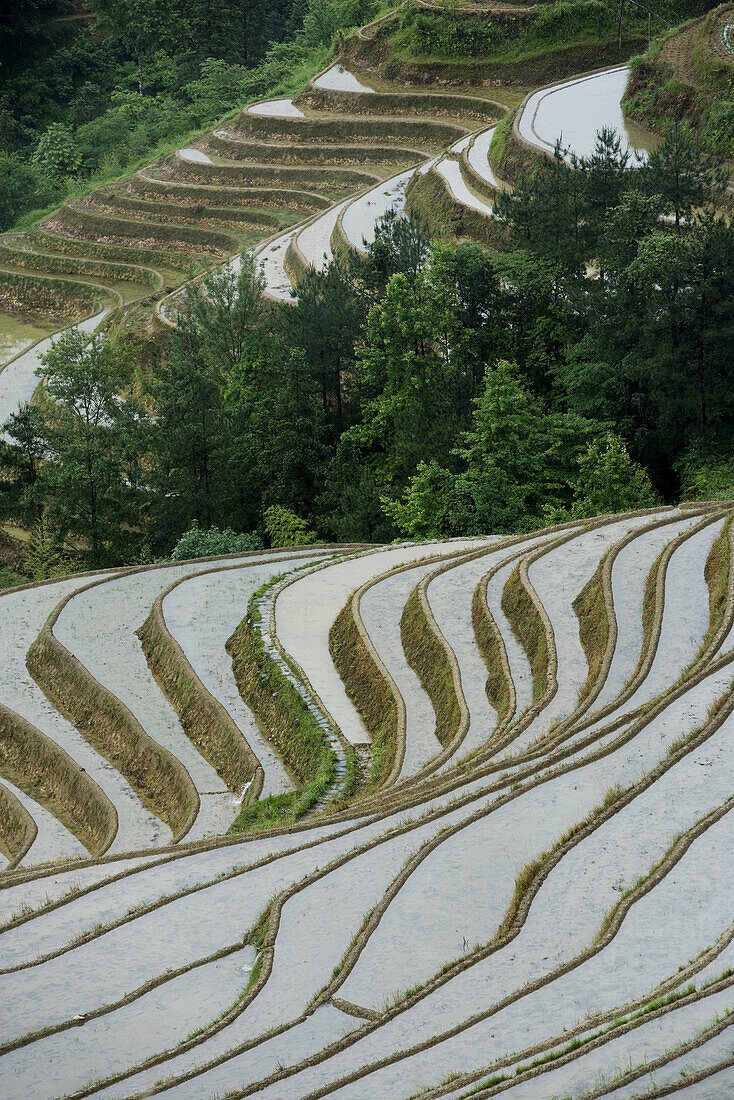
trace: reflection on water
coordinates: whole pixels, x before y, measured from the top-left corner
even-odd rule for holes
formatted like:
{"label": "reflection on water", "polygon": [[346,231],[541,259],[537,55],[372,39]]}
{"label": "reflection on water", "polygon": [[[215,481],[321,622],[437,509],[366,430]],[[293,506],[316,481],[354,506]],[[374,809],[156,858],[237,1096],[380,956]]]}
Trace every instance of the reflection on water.
{"label": "reflection on water", "polygon": [[254,104],[248,107],[248,113],[259,116],[286,117],[304,117],[303,112],[293,103],[292,99],[279,99]]}
{"label": "reflection on water", "polygon": [[410,169],[382,183],[354,201],[346,208],[342,220],[342,229],[347,240],[359,251],[364,252],[365,247],[373,243],[375,238],[377,221],[392,209],[402,212],[405,205],[405,189],[415,170]]}
{"label": "reflection on water", "polygon": [[4,364],[40,339],[64,327],[64,322],[58,318],[29,317],[0,311],[0,365]]}
{"label": "reflection on water", "polygon": [[552,150],[559,137],[565,151],[585,158],[593,153],[597,132],[603,127],[611,127],[621,135],[628,148],[641,154],[654,148],[656,138],[628,121],[622,112],[621,101],[627,83],[629,68],[625,66],[598,74],[568,81],[547,89],[542,89],[530,96],[519,123],[519,129],[525,139],[538,146]]}
{"label": "reflection on water", "polygon": [[492,207],[471,192],[464,181],[458,160],[441,160],[436,166],[436,170],[446,181],[453,196],[463,205],[478,212],[483,215],[489,217],[493,215]]}
{"label": "reflection on water", "polygon": [[197,149],[192,147],[186,147],[178,150],[178,155],[184,160],[196,163],[211,164],[212,160],[208,155]]}
{"label": "reflection on water", "polygon": [[477,136],[467,153],[468,162],[477,174],[497,190],[502,190],[503,185],[494,172],[488,160],[489,148],[497,126],[492,126]]}
{"label": "reflection on water", "polygon": [[[284,268],[284,261],[288,246],[298,230],[297,227],[287,231],[260,249],[256,255],[261,264],[266,280],[266,290],[268,294],[282,300],[294,301],[292,286]],[[233,263],[232,270],[239,271],[239,256]]]}
{"label": "reflection on water", "polygon": [[331,246],[331,236],[336,224],[340,212],[347,204],[349,200],[345,200],[329,210],[323,215],[303,228],[297,238],[297,244],[307,262],[317,271],[323,271],[333,258]]}
{"label": "reflection on water", "polygon": [[312,81],[314,87],[330,90],[369,93],[375,90],[365,85],[341,65],[336,64]]}

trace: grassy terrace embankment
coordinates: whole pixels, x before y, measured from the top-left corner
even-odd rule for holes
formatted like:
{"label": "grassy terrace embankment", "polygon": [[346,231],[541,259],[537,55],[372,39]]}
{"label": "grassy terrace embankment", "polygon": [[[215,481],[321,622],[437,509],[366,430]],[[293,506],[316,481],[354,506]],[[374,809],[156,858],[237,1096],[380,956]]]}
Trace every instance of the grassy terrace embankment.
{"label": "grassy terrace embankment", "polygon": [[591,0],[581,0],[575,3],[499,5],[493,8],[452,9],[421,2],[407,4],[368,41],[355,36],[347,45],[347,56],[367,72],[375,72],[389,81],[399,80],[410,86],[432,84],[475,85],[478,89],[517,85],[524,88],[548,83],[589,69],[610,66],[628,58],[642,44],[643,20],[633,17],[628,21],[621,49],[617,42],[616,14]]}
{"label": "grassy terrace embankment", "polygon": [[[367,1088],[377,1095],[410,1096],[418,1073],[427,1096],[465,1089],[522,1096],[530,1083],[552,1095],[572,1076],[591,1090],[634,1040],[641,1055],[624,1060],[630,1082],[643,1082],[652,1062],[675,1077],[680,1050],[698,1050],[698,1069],[719,1072],[705,1044],[724,1021],[731,992],[729,876],[720,875],[731,847],[732,653],[720,647],[732,616],[729,507],[716,504],[608,516],[501,540],[449,540],[381,547],[314,564],[257,594],[230,643],[238,679],[268,739],[300,769],[307,788],[324,748],[323,730],[306,724],[311,710],[285,668],[346,722],[344,687],[368,722],[376,760],[381,734],[395,729],[410,767],[360,793],[362,797],[300,822],[268,799],[243,811],[259,835],[212,838],[156,853],[151,863],[111,856],[85,867],[17,869],[0,877],[0,933],[4,938],[3,979],[14,1022],[0,1044],[0,1079],[8,1065],[31,1095],[46,1095],[38,1044],[76,1042],[79,1010],[98,1033],[62,1070],[64,1092],[77,1100],[103,1089],[145,1094],[164,1075],[169,1088],[195,1088],[201,1096],[283,1090],[309,1097],[316,1066],[324,1095]],[[220,613],[239,563],[177,564],[182,580],[217,579],[218,597],[200,589],[194,638],[190,620],[166,623],[182,652],[161,679],[170,698],[180,696],[182,671],[200,661],[207,618]],[[632,672],[597,712],[583,705],[606,680],[619,639],[618,657]],[[0,788],[4,857],[21,850],[23,823]],[[449,681],[471,712],[471,750],[458,749]],[[272,999],[272,1016],[243,1041],[240,1029],[253,1021],[254,996]],[[163,575],[155,570],[130,573],[94,590],[105,593]],[[446,730],[445,744],[425,726],[426,697]],[[261,1062],[272,1043],[284,1038],[287,1062]],[[86,965],[101,950],[108,962],[104,974]],[[290,659],[282,639],[304,640],[308,641]],[[460,1076],[445,1082],[446,1051]],[[329,646],[344,683],[323,660]],[[139,1032],[153,1018],[164,1033]],[[173,589],[161,578],[158,604]],[[123,1025],[132,1007],[134,1034]],[[211,653],[220,672],[229,663]],[[29,1002],[27,983],[40,983]]]}
{"label": "grassy terrace embankment", "polygon": [[[84,312],[84,294],[99,294],[97,282],[119,293],[125,303],[166,291],[194,272],[203,270],[324,208],[324,204],[356,193],[378,179],[444,150],[465,132],[499,118],[507,105],[515,105],[524,88],[583,69],[620,60],[638,46],[635,15],[629,17],[621,51],[612,45],[614,16],[590,0],[561,4],[522,5],[452,12],[415,0],[394,10],[381,10],[375,23],[341,43],[341,56],[374,82],[375,92],[351,92],[308,86],[298,99],[305,118],[235,112],[198,138],[187,134],[186,143],[197,159],[170,149],[121,180],[105,182],[86,196],[72,197],[27,236],[37,250],[18,255],[23,238],[6,238],[2,246],[6,261],[23,270],[4,275],[4,296],[9,307],[59,310],[58,291],[48,280],[55,275],[77,280],[66,289],[77,316]],[[494,246],[502,242],[483,216],[454,202],[434,172],[413,182],[411,204],[460,235],[469,235]],[[320,51],[301,72],[312,76],[326,58]],[[441,85],[441,92],[408,90],[434,81]],[[278,86],[273,92],[299,91],[295,72],[292,87]]]}
{"label": "grassy terrace embankment", "polygon": [[263,733],[276,748],[298,784],[296,791],[270,797],[243,809],[236,818],[231,831],[239,832],[295,822],[326,794],[334,780],[334,755],[324,737],[313,713],[290,679],[268,651],[259,625],[262,621],[260,601],[270,585],[266,585],[251,596],[247,615],[227,643],[227,650],[232,658],[232,670],[240,693],[250,708]]}
{"label": "grassy terrace embankment", "polygon": [[[734,25],[734,7],[730,3],[718,6],[703,18],[673,29],[657,38],[648,50],[634,60],[624,103],[625,113],[653,131],[660,132],[674,119],[687,123],[695,135],[711,152],[730,158],[734,157],[734,95],[731,88],[734,74],[734,36],[727,38],[726,28]],[[727,48],[726,41],[732,41],[732,46]]]}

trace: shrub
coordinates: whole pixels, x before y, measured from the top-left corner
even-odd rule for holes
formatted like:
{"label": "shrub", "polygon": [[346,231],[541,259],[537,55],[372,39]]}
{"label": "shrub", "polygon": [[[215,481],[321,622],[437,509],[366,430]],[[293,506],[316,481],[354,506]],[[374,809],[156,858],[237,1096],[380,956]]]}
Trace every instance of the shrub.
{"label": "shrub", "polygon": [[75,175],[81,164],[81,154],[76,142],[69,129],[61,123],[54,123],[42,135],[37,144],[33,157],[36,164],[52,178],[61,178]]}
{"label": "shrub", "polygon": [[572,509],[572,516],[580,518],[590,517],[598,514],[628,511],[655,506],[658,502],[645,469],[633,462],[623,441],[612,432],[608,432],[603,439],[590,444],[586,452],[579,458],[579,475],[574,491],[575,498]]}
{"label": "shrub", "polygon": [[0,153],[0,231],[9,228],[18,215],[30,210],[48,205],[61,196],[60,185],[49,179],[38,164],[25,162],[16,154]]}
{"label": "shrub", "polygon": [[8,565],[0,562],[0,590],[27,583],[28,578],[17,573]]}
{"label": "shrub", "polygon": [[289,510],[278,505],[273,505],[264,512],[265,525],[271,546],[290,546],[305,545],[315,542],[317,538],[316,534],[310,531],[306,521],[302,519]]}
{"label": "shrub", "polygon": [[231,553],[238,553],[261,549],[263,543],[255,533],[237,533],[230,528],[221,530],[215,526],[205,529],[200,528],[195,520],[191,527],[181,536],[168,557],[161,560],[172,561],[186,560],[193,558],[215,556]]}

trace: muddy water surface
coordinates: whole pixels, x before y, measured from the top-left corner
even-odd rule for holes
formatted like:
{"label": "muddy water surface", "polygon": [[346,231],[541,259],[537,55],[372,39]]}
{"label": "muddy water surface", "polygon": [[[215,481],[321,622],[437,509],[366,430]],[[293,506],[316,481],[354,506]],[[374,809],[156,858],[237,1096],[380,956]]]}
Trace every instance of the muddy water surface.
{"label": "muddy water surface", "polygon": [[0,312],[0,365],[5,363],[37,341],[64,327],[64,322],[58,318],[28,317],[6,312]]}

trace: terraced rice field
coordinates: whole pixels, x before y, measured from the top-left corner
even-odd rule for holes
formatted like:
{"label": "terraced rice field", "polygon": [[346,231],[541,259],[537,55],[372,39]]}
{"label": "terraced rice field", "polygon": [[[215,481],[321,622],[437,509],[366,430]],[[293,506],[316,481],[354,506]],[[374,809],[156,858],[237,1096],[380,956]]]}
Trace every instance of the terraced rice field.
{"label": "terraced rice field", "polygon": [[[549,1097],[726,1096],[734,1089],[731,892],[734,591],[730,506],[712,503],[574,523],[524,536],[371,547],[307,547],[108,572],[33,585],[0,594],[0,1096],[6,1098],[258,1097],[291,1100],[480,1096]],[[375,91],[366,77],[334,64],[297,98],[255,104],[196,144],[67,206],[32,233],[0,239],[0,281],[64,307],[89,332],[113,309],[149,295],[161,322],[175,324],[188,272],[229,262],[242,246],[257,247],[271,299],[293,302],[302,272],[371,242],[378,217],[411,202],[411,188],[426,177],[470,215],[488,220],[500,181],[487,158],[494,126],[506,109],[478,88],[455,92]],[[545,151],[586,86],[566,83],[531,96],[514,122],[517,139]],[[575,151],[617,112],[623,79],[617,69],[600,76],[571,140]],[[34,392],[41,342],[0,369],[0,423]]]}
{"label": "terraced rice field", "polygon": [[[4,594],[0,696],[0,1094],[13,1100],[69,1097],[286,1098],[535,1097],[727,1096],[732,1076],[734,929],[732,924],[734,595],[730,506],[706,503],[578,522],[522,536],[370,547],[310,547],[111,572],[30,586]],[[330,761],[327,783],[301,812],[257,820],[257,802],[307,789],[312,767],[305,747],[312,732]]]}
{"label": "terraced rice field", "polygon": [[[505,114],[506,106],[488,99],[483,89],[466,88],[462,94],[436,92],[404,94],[402,86],[380,93],[337,63],[315,78],[298,98],[256,103],[194,144],[159,159],[118,184],[102,186],[84,198],[70,200],[53,216],[29,233],[9,233],[0,237],[0,291],[5,301],[80,319],[98,314],[92,328],[112,309],[148,300],[162,321],[173,324],[181,301],[179,288],[191,274],[232,260],[243,247],[256,249],[265,269],[268,298],[294,301],[297,282],[308,266],[320,268],[336,254],[362,249],[373,239],[375,223],[388,209],[404,207],[406,186],[414,172],[455,149]],[[9,321],[6,356],[21,350],[0,373],[0,420],[33,394],[39,347],[27,351],[11,338]]]}
{"label": "terraced rice field", "polygon": [[[173,325],[184,300],[182,286],[194,274],[225,263],[236,269],[241,248],[254,248],[266,274],[266,298],[294,302],[299,281],[309,266],[320,269],[334,257],[365,249],[374,238],[376,221],[388,211],[426,205],[414,198],[415,183],[425,177],[468,219],[463,231],[482,239],[491,220],[494,194],[505,186],[490,164],[488,154],[495,123],[506,113],[507,105],[489,98],[484,86],[418,92],[399,84],[379,92],[370,87],[369,79],[336,63],[314,79],[297,98],[255,103],[193,145],[169,154],[117,184],[102,186],[84,198],[70,200],[55,214],[30,232],[0,235],[0,298],[46,315],[46,331],[61,327],[52,317],[75,317],[90,332],[113,310],[139,302],[148,303],[160,322]],[[547,153],[572,116],[577,119],[572,137],[576,151],[584,151],[600,125],[618,123],[626,69],[598,74],[582,84],[567,82],[529,98],[514,123],[517,140]],[[0,423],[32,396],[38,381],[36,373],[46,342],[27,348],[32,332],[19,339],[16,316],[0,317],[0,335],[5,334],[7,364],[0,367]]]}

